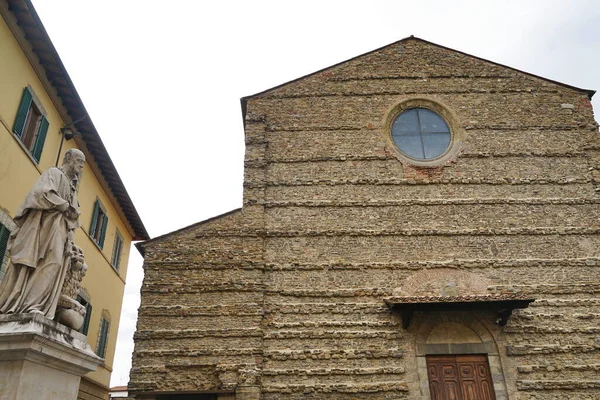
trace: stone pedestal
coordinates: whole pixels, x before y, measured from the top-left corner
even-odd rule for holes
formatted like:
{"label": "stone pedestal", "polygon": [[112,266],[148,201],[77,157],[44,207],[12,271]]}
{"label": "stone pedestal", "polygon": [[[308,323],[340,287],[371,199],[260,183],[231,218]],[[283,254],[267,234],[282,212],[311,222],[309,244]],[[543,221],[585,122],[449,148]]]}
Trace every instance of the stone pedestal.
{"label": "stone pedestal", "polygon": [[104,361],[94,354],[87,342],[87,337],[79,333],[40,315],[28,314],[18,314],[14,315],[0,315],[0,400],[34,399],[39,400],[76,400],[81,376],[95,369]]}

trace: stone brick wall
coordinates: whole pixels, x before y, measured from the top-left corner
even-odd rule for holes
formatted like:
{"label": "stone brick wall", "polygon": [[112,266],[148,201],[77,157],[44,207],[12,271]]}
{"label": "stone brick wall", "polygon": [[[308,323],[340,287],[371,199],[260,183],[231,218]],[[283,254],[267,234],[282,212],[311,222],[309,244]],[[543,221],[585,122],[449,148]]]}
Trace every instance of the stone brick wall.
{"label": "stone brick wall", "polygon": [[[431,333],[440,323],[464,324],[463,331],[482,339],[470,348],[488,349],[497,399],[599,399],[600,263],[600,138],[587,93],[415,39],[408,39],[247,99],[244,204],[243,209],[148,242],[145,247],[145,273],[130,388],[136,394],[164,391],[238,392],[238,399],[258,387],[262,399],[425,399],[428,393],[423,350],[436,343]],[[440,105],[452,116],[454,138],[462,138],[455,157],[435,167],[415,167],[399,156],[389,137],[389,123],[398,104],[418,98]],[[409,330],[402,329],[401,318],[387,307],[382,298],[394,295],[440,295],[450,282],[459,295],[512,292],[524,292],[537,299],[528,309],[515,312],[506,327],[498,327],[494,311],[416,314]],[[461,344],[460,332],[452,341]]]}

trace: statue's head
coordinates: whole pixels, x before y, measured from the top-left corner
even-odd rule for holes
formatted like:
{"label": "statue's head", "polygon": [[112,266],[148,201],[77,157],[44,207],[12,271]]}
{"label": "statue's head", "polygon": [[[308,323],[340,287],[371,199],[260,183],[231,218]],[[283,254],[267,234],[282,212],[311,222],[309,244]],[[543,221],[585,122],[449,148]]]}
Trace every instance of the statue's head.
{"label": "statue's head", "polygon": [[70,149],[65,152],[63,162],[63,166],[62,168],[66,175],[71,178],[75,178],[79,181],[81,174],[82,170],[85,163],[85,155],[78,149]]}

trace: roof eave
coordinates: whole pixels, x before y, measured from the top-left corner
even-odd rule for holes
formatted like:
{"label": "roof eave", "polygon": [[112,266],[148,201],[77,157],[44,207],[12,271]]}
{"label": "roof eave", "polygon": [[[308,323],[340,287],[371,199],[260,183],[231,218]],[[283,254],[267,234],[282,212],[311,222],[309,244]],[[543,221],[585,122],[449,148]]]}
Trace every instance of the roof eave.
{"label": "roof eave", "polygon": [[[133,233],[132,240],[146,240],[150,238],[144,225],[94,125],[71,79],[37,13],[30,0],[7,0],[8,8],[15,18],[19,27],[23,32],[44,71],[49,83],[55,90],[71,121],[74,121],[84,116],[89,116],[75,125],[76,130],[82,133],[82,141],[96,163],[101,176],[106,183],[107,188],[114,197]],[[35,37],[35,44],[31,41]],[[24,21],[29,18],[33,21]],[[50,97],[55,94],[49,93]]]}
{"label": "roof eave", "polygon": [[245,124],[246,117],[247,105],[248,100],[252,99],[274,90],[320,73],[333,68],[350,61],[373,53],[398,43],[413,39],[438,47],[455,52],[483,61],[519,72],[535,78],[544,80],[567,88],[586,93],[590,101],[596,92],[595,90],[588,89],[584,89],[553,80],[521,70],[502,64],[479,57],[457,50],[428,41],[412,35],[402,39],[351,58],[294,79],[252,95],[245,96],[241,98],[242,116]]}
{"label": "roof eave", "polygon": [[224,213],[192,224],[181,228],[142,242],[136,243],[135,246],[138,250],[142,256],[145,256],[145,248],[147,245],[155,243],[179,233],[190,229],[195,228],[213,221],[226,217],[242,210],[242,208],[237,208],[230,211]]}

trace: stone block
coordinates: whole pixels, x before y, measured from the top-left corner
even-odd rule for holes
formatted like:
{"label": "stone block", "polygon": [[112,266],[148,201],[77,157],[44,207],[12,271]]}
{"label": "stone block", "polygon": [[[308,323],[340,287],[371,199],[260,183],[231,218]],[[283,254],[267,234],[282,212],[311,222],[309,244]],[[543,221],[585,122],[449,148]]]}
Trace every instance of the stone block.
{"label": "stone block", "polygon": [[35,399],[40,400],[77,400],[81,376],[96,369],[104,360],[95,355],[87,343],[86,337],[81,334],[42,316],[31,314],[0,315],[0,392],[3,400]]}

